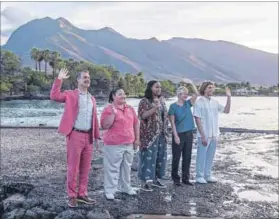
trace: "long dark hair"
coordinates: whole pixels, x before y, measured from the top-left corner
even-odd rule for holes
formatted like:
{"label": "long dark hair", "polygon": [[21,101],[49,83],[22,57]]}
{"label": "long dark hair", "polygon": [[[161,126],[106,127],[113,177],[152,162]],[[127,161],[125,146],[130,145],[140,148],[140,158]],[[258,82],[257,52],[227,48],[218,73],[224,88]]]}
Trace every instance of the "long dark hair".
{"label": "long dark hair", "polygon": [[160,81],[152,80],[148,82],[147,85],[144,96],[146,98],[151,102],[153,101],[153,96],[152,89],[153,85],[157,83],[158,82]]}
{"label": "long dark hair", "polygon": [[115,88],[111,91],[109,95],[109,98],[108,102],[111,103],[113,102],[113,97],[118,91],[124,89],[122,88],[119,87]]}

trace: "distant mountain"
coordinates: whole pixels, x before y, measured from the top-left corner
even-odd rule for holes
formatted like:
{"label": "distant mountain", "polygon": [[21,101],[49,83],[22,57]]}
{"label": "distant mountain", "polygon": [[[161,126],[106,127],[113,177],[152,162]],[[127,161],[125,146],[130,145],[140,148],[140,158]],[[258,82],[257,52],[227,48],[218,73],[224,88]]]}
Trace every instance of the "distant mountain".
{"label": "distant mountain", "polygon": [[72,58],[80,60],[86,60],[98,64],[105,64],[114,66],[123,73],[127,72],[136,73],[140,71],[144,72],[147,79],[169,79],[174,81],[178,81],[183,77],[187,77],[197,82],[205,80],[212,80],[218,82],[249,81],[254,84],[274,84],[278,83],[278,54],[272,54],[224,41],[212,41],[197,39],[174,38],[166,41],[160,41],[155,38],[142,40],[127,38],[111,28],[107,27],[97,30],[83,30],[76,27],[67,20],[63,18],[54,19],[47,17],[46,18],[33,20],[23,25],[13,32],[10,38],[3,48],[13,51],[21,57],[25,65],[34,65],[30,58],[30,50],[34,47],[45,49],[56,50],[61,54],[63,58]]}

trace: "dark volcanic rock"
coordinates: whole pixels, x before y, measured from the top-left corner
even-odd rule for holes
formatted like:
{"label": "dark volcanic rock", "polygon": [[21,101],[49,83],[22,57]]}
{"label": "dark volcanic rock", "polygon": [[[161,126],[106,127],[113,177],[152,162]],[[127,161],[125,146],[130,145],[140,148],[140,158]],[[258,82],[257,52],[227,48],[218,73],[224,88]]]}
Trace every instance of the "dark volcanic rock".
{"label": "dark volcanic rock", "polygon": [[79,213],[72,210],[68,210],[66,211],[65,211],[61,213],[53,219],[85,219],[85,217]]}
{"label": "dark volcanic rock", "polygon": [[[245,147],[246,152],[251,145],[250,151],[254,151],[253,146],[260,147],[256,144],[245,145],[244,139],[249,138],[248,143],[258,138],[256,134],[235,134],[227,133],[222,135],[214,165],[214,172],[219,181],[215,184],[187,186],[175,187],[169,177],[171,169],[171,150],[168,151],[168,159],[165,179],[161,181],[166,185],[166,189],[155,188],[152,193],[139,190],[137,196],[133,196],[117,193],[115,201],[107,201],[104,196],[103,183],[103,172],[102,157],[95,154],[92,160],[92,169],[90,173],[88,186],[89,196],[96,199],[97,203],[93,206],[81,204],[75,209],[69,209],[67,204],[66,181],[66,162],[65,139],[52,130],[40,130],[40,136],[36,130],[20,129],[9,130],[4,128],[1,132],[2,153],[6,155],[2,158],[2,174],[0,178],[0,195],[2,203],[2,214],[0,204],[0,218],[16,218],[25,219],[29,218],[48,219],[87,219],[94,218],[98,219],[115,218],[123,218],[131,214],[154,214],[163,215],[168,214],[182,216],[202,216],[207,218],[214,217],[241,219],[264,218],[278,218],[278,203],[268,202],[269,201],[256,202],[240,199],[233,188],[240,185],[242,190],[251,190],[270,189],[270,193],[278,193],[276,186],[278,179],[274,176],[267,177],[263,170],[255,174],[248,166],[241,166],[241,161],[234,158],[234,152],[239,152],[237,147]],[[141,185],[136,172],[131,172],[131,178],[132,186],[137,188]],[[195,175],[196,146],[194,142],[191,169],[191,176]],[[274,141],[266,138],[265,142],[270,154],[274,154],[274,145],[270,145],[267,141]],[[265,151],[262,156],[268,156]]]}

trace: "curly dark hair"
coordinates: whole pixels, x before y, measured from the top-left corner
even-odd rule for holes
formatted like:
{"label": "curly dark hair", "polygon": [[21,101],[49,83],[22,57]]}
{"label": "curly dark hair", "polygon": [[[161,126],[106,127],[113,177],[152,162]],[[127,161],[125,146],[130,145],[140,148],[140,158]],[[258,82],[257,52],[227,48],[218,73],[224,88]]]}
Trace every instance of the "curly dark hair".
{"label": "curly dark hair", "polygon": [[151,102],[153,101],[153,96],[152,89],[153,85],[159,82],[160,81],[154,80],[152,80],[148,82],[147,85],[144,96],[146,98]]}
{"label": "curly dark hair", "polygon": [[109,95],[109,99],[108,102],[111,103],[113,102],[113,97],[119,90],[123,90],[123,88],[118,87],[116,88],[115,88],[111,91]]}

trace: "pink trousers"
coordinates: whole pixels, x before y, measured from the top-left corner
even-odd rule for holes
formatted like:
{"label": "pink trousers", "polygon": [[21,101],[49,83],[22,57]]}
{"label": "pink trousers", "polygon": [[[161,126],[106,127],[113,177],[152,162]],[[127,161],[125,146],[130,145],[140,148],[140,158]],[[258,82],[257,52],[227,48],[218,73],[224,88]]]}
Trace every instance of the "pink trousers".
{"label": "pink trousers", "polygon": [[[86,196],[88,195],[87,186],[88,186],[89,174],[91,167],[91,162],[93,149],[92,142],[92,135],[88,133],[84,133],[72,131],[67,138],[67,192],[69,197]],[[78,189],[77,187],[77,183],[79,183]],[[79,174],[79,179],[78,177]]]}

